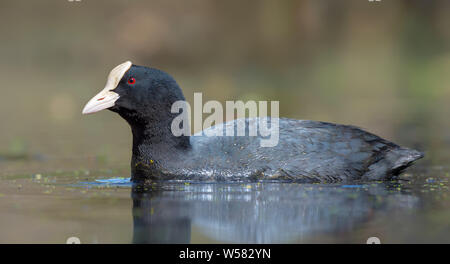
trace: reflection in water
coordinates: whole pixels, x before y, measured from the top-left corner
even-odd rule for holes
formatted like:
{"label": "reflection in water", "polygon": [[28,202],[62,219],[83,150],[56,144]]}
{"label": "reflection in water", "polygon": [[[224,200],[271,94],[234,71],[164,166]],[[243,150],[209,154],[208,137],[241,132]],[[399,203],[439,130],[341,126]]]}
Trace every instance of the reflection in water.
{"label": "reflection in water", "polygon": [[[369,220],[375,210],[389,211],[401,208],[415,208],[420,200],[410,194],[398,191],[385,183],[362,185],[309,185],[268,183],[262,184],[197,184],[167,183],[150,187],[134,186],[132,191],[134,227],[133,243],[189,243],[191,239],[191,231],[193,227],[210,239],[221,242],[246,243],[284,243],[301,240],[312,235],[335,232],[349,231]],[[383,199],[388,197],[393,199]]]}

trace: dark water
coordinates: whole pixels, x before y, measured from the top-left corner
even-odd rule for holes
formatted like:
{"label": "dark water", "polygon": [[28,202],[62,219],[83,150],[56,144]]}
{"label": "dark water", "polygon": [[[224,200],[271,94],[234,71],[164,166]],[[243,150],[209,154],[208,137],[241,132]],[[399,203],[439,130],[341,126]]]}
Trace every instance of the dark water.
{"label": "dark water", "polygon": [[134,243],[189,243],[191,239],[191,228],[195,227],[206,236],[216,241],[244,243],[282,243],[300,241],[319,234],[342,232],[350,232],[371,219],[374,211],[382,209],[387,213],[400,209],[411,210],[419,205],[419,200],[416,196],[396,191],[384,184],[331,186],[284,184],[272,184],[230,185],[215,184],[211,185],[197,184],[186,186],[164,186],[162,190],[133,192]]}
{"label": "dark water", "polygon": [[41,174],[5,175],[0,178],[0,242],[28,243],[64,243],[70,237],[78,237],[82,243],[283,243],[363,243],[370,237],[377,237],[384,243],[450,242],[449,168],[440,166],[418,166],[396,181],[330,185],[277,183],[231,184],[209,184],[174,182],[161,183],[145,186],[132,186],[127,177],[119,177],[127,174],[127,168],[112,170],[85,170]]}
{"label": "dark water", "polygon": [[[410,176],[408,180],[347,185],[314,185],[263,183],[257,184],[166,184],[147,189],[137,188],[132,191],[134,228],[133,232],[133,243],[189,243],[196,232],[216,242],[237,243],[277,243],[322,242],[328,241],[339,242],[365,243],[368,237],[375,236],[380,238],[382,242],[414,242],[425,241],[422,235],[434,230],[443,229],[449,235],[448,218],[436,223],[421,222],[441,210],[449,210],[440,207],[440,203],[447,199],[448,177],[441,177],[437,173],[435,178],[421,178]],[[435,241],[449,241],[443,232]]]}

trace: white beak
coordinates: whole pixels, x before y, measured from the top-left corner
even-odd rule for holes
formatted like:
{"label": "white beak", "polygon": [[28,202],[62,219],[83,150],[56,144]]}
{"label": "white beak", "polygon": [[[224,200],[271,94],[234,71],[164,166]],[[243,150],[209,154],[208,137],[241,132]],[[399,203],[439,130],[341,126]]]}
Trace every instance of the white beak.
{"label": "white beak", "polygon": [[111,90],[115,89],[126,72],[131,68],[132,64],[129,60],[126,62],[121,64],[114,68],[109,74],[105,88],[99,93],[96,95],[87,103],[82,112],[82,114],[91,114],[114,106],[116,101],[121,97],[116,93]]}

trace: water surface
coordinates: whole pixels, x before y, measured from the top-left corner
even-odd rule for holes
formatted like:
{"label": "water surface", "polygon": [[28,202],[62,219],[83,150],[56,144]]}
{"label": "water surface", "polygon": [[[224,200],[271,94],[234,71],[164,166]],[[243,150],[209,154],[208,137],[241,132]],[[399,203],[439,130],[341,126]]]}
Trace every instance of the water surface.
{"label": "water surface", "polygon": [[326,243],[365,243],[367,238],[375,236],[385,243],[450,242],[449,168],[441,166],[417,166],[396,181],[347,184],[235,183],[229,184],[222,183],[210,184],[176,182],[160,183],[144,186],[133,186],[130,182],[127,168],[105,169],[89,169],[29,174],[5,174],[0,177],[0,243],[65,243],[67,238],[76,236],[84,243]]}

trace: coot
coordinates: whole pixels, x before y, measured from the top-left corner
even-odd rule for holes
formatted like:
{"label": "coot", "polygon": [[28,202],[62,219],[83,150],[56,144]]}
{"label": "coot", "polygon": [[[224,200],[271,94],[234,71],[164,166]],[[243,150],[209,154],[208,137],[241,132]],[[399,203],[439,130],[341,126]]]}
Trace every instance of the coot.
{"label": "coot", "polygon": [[[171,107],[176,101],[185,100],[182,92],[174,79],[166,73],[157,69],[134,65],[128,61],[114,68],[109,75],[106,86],[103,90],[89,101],[83,110],[84,115],[107,109],[117,113],[128,122],[131,128],[133,140],[131,167],[133,181],[173,180],[200,181],[282,181],[308,183],[348,182],[362,180],[385,180],[398,175],[415,161],[423,156],[422,152],[402,147],[356,127],[316,121],[297,120],[284,118],[277,119],[279,126],[279,140],[277,145],[272,147],[260,147],[261,136],[194,136],[175,136],[171,130],[171,122],[180,114],[171,112]],[[256,119],[235,120],[206,129],[202,132],[233,126],[238,122],[245,121],[247,128],[250,122],[259,121]],[[265,121],[270,125],[275,120],[269,117]]]}

